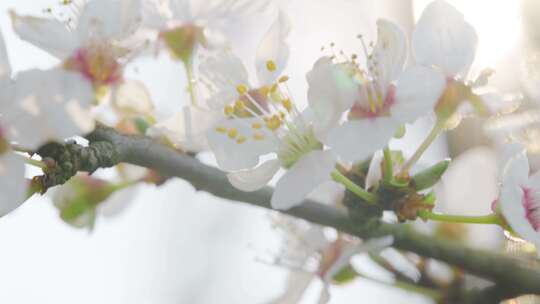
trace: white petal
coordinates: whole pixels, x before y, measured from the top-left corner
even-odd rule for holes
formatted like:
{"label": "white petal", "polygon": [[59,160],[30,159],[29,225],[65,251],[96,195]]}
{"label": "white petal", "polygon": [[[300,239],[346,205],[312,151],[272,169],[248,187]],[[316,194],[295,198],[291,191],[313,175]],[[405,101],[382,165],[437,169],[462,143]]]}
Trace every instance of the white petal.
{"label": "white petal", "polygon": [[206,137],[207,131],[213,127],[218,120],[222,119],[221,113],[199,109],[198,107],[186,106],[182,108],[183,109],[166,120],[162,121],[148,129],[147,135],[153,137],[164,137],[171,141],[173,144],[186,151],[197,152],[208,149],[208,143]]}
{"label": "white petal", "polygon": [[374,119],[364,119],[347,121],[342,125],[334,129],[329,133],[326,144],[332,148],[341,158],[352,163],[364,160],[368,158],[377,151],[385,147],[394,134],[399,124],[391,118],[382,117],[378,117]]}
{"label": "white petal", "polygon": [[407,39],[402,29],[396,24],[390,21],[382,19],[377,20],[377,42],[373,50],[373,59],[378,63],[374,66],[377,72],[377,78],[384,91],[391,82],[396,80],[402,71],[407,57],[407,52],[408,48]]}
{"label": "white petal", "polygon": [[170,8],[172,12],[173,16],[174,19],[180,21],[186,22],[190,21],[193,17],[192,7],[191,2],[190,0],[170,0]]}
{"label": "white petal", "polygon": [[218,108],[233,102],[238,98],[237,87],[239,85],[248,85],[248,75],[243,63],[237,56],[228,51],[224,51],[213,57],[208,57],[204,59],[199,66],[200,77],[210,84],[215,91],[208,103],[211,106]]}
{"label": "white petal", "polygon": [[119,40],[124,39],[135,32],[142,21],[141,10],[142,5],[140,0],[94,0],[87,3],[84,7],[76,30],[79,36],[83,40],[95,38],[100,39],[112,39]]}
{"label": "white petal", "polygon": [[11,17],[14,30],[20,38],[31,43],[56,57],[60,59],[64,59],[70,56],[80,45],[78,37],[68,30],[65,24],[57,20],[27,16],[20,16],[14,13],[11,13]]}
{"label": "white petal", "polygon": [[118,114],[126,116],[139,115],[150,115],[154,110],[154,106],[151,99],[150,93],[143,82],[135,80],[128,80],[123,82],[119,85],[114,87],[112,104]]}
{"label": "white petal", "polygon": [[284,293],[276,299],[269,302],[269,304],[295,304],[300,303],[300,301],[313,280],[317,276],[313,273],[305,271],[292,271],[287,278],[286,285],[286,289]]}
{"label": "white petal", "polygon": [[436,104],[445,88],[446,84],[445,78],[440,72],[430,68],[419,66],[413,66],[408,68],[402,73],[398,79],[395,96],[395,103],[391,108],[392,117],[397,120],[403,123],[411,123],[420,117],[432,113]]}
{"label": "white petal", "polygon": [[538,244],[540,239],[540,235],[534,229],[526,217],[526,211],[523,205],[523,191],[522,186],[518,184],[509,176],[503,179],[503,183],[499,200],[502,213],[508,223],[519,236],[531,242]]}
{"label": "white petal", "polygon": [[27,186],[26,188],[27,182],[24,177],[25,169],[24,161],[22,157],[11,152],[8,152],[0,155],[0,216],[4,216],[18,207],[24,202]]}
{"label": "white petal", "polygon": [[11,105],[4,106],[0,109],[11,139],[17,141],[20,145],[33,150],[48,140],[62,140],[69,137],[83,134],[92,130],[94,126],[94,121],[87,109],[93,100],[94,96],[92,85],[85,79],[77,73],[68,72],[63,70],[51,70],[47,71],[31,70],[19,74],[16,81],[14,98]]}
{"label": "white petal", "polygon": [[[287,39],[290,31],[290,22],[288,16],[282,11],[280,11],[277,18],[263,38],[258,47],[256,55],[256,69],[260,85],[269,85],[273,83],[282,72],[286,65],[289,55],[289,47],[285,40]],[[275,70],[272,71],[268,70],[267,65],[270,61],[275,65]]]}
{"label": "white petal", "polygon": [[138,192],[138,186],[132,186],[125,189],[120,190],[115,192],[108,198],[98,206],[98,210],[100,214],[106,217],[114,217],[119,215],[129,207],[134,201]]}
{"label": "white petal", "polygon": [[11,67],[9,62],[9,58],[7,52],[5,41],[0,31],[0,78],[7,77],[9,77],[11,73]]}
{"label": "white petal", "polygon": [[504,184],[504,181],[513,183],[511,184],[525,185],[527,182],[530,170],[525,148],[523,145],[516,143],[514,144],[508,144],[501,147],[497,152],[498,161],[500,165],[499,170],[499,174],[501,178],[500,182]]}
{"label": "white petal", "polygon": [[[250,127],[255,122],[259,122],[259,120],[254,118],[248,118],[244,119],[226,119],[217,123],[215,127],[207,130],[207,137],[209,145],[216,158],[218,164],[220,168],[226,171],[234,171],[253,168],[259,163],[259,158],[263,155],[277,151],[277,146],[273,140],[273,135],[266,133],[263,140],[256,140],[252,137],[260,132]],[[229,130],[233,129],[237,131],[237,135],[232,139],[228,134],[218,131],[219,127]],[[237,141],[241,137],[245,137],[245,142],[239,143]]]}
{"label": "white petal", "polygon": [[315,116],[314,123],[314,130],[320,139],[324,139],[327,131],[338,123],[344,111],[348,110],[359,96],[359,84],[351,78],[347,72],[347,66],[332,63],[331,59],[327,57],[323,57],[316,62],[313,68],[307,75],[307,81],[309,86],[308,93],[308,100],[310,108]]}
{"label": "white petal", "polygon": [[383,152],[379,150],[373,154],[373,158],[371,160],[366,178],[365,184],[365,188],[366,190],[372,187],[372,186],[376,186],[382,179],[382,171],[381,164],[383,160]]}
{"label": "white petal", "polygon": [[434,65],[442,69],[446,76],[453,77],[460,75],[465,77],[474,59],[478,38],[474,28],[469,23],[464,20],[464,16],[452,6],[445,1],[441,0],[436,0],[427,6],[421,16],[417,24],[413,35],[412,44],[413,53],[417,63],[429,66]]}
{"label": "white petal", "polygon": [[330,152],[317,150],[309,153],[296,162],[277,183],[275,189],[271,202],[272,207],[276,209],[286,210],[296,206],[302,203],[305,197],[321,184],[331,179],[331,173],[334,169],[335,164],[335,160],[333,156]]}
{"label": "white petal", "polygon": [[273,159],[263,163],[257,167],[251,170],[239,171],[227,174],[227,177],[229,181],[234,187],[238,189],[246,192],[250,192],[258,190],[267,185],[267,184],[281,167],[279,159]]}

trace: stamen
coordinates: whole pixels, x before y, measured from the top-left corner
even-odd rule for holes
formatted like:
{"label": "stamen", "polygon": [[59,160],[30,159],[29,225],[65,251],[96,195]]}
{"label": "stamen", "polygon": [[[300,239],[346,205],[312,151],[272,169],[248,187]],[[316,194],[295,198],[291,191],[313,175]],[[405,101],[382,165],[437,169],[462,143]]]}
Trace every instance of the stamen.
{"label": "stamen", "polygon": [[247,93],[249,89],[247,85],[243,84],[241,84],[236,87],[237,91],[240,95],[243,95]]}
{"label": "stamen", "polygon": [[227,136],[228,134],[229,138],[233,139],[237,137],[238,135],[238,130],[234,128],[230,128],[228,131]]}
{"label": "stamen", "polygon": [[275,62],[271,60],[268,60],[266,63],[266,67],[268,71],[273,72],[275,71],[277,67],[276,66]]}
{"label": "stamen", "polygon": [[215,130],[220,133],[226,133],[227,131],[227,129],[223,127],[216,127],[216,128]]}

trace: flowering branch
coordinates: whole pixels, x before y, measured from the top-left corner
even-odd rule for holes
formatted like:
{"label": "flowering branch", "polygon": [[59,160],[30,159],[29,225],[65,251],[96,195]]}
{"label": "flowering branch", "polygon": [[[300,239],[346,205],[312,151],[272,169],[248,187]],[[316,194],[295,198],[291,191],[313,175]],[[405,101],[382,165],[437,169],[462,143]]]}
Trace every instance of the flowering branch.
{"label": "flowering branch", "polygon": [[[490,300],[509,298],[525,294],[540,294],[540,269],[532,267],[519,259],[481,250],[474,250],[457,243],[420,234],[405,225],[381,223],[375,219],[360,222],[352,220],[344,211],[307,200],[300,206],[280,212],[325,226],[333,227],[339,230],[364,239],[389,235],[394,237],[394,246],[399,249],[414,252],[420,255],[440,260],[462,268],[473,274],[492,280],[496,284],[492,288],[472,292],[463,297],[477,301],[481,298]],[[190,182],[198,191],[205,191],[219,197],[260,207],[271,209],[272,189],[268,187],[249,193],[238,190],[231,186],[225,174],[218,169],[203,164],[194,158],[177,152],[147,137],[122,135],[110,128],[98,126],[95,131],[88,135],[92,147],[100,147],[107,150],[114,147],[114,151],[106,151],[115,155],[114,161],[124,162],[155,169],[166,175],[178,177]],[[103,166],[109,166],[108,162]]]}

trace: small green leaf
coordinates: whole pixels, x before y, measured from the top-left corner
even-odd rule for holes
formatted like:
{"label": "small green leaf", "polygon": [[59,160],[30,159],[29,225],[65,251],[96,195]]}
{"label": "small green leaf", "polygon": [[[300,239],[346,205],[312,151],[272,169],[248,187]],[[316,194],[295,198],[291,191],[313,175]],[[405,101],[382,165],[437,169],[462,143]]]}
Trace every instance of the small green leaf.
{"label": "small green leaf", "polygon": [[334,283],[339,284],[345,284],[349,283],[355,279],[360,275],[358,273],[350,264],[346,266],[333,276],[333,279]]}
{"label": "small green leaf", "polygon": [[424,170],[416,174],[412,177],[411,184],[414,189],[418,191],[421,191],[429,188],[436,184],[440,179],[447,169],[450,163],[450,160],[444,160],[427,169]]}

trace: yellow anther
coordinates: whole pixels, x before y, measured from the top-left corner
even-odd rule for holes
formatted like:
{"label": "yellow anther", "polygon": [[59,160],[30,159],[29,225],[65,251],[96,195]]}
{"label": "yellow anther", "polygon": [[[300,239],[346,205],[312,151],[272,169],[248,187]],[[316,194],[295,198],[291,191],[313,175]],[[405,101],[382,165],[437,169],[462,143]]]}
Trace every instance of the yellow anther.
{"label": "yellow anther", "polygon": [[282,102],[283,107],[288,111],[286,112],[291,112],[292,108],[292,104],[291,100],[287,98],[288,99],[284,99]]}
{"label": "yellow anther", "polygon": [[241,136],[235,141],[239,144],[243,144],[242,143],[246,142],[247,138],[243,136]]}
{"label": "yellow anther", "polygon": [[266,67],[268,71],[273,72],[275,71],[277,67],[276,66],[275,62],[271,60],[268,60],[266,63]]}
{"label": "yellow anther", "polygon": [[227,129],[223,127],[216,127],[216,128],[215,130],[220,133],[226,133],[227,131]]}
{"label": "yellow anther", "polygon": [[274,93],[278,90],[278,86],[277,84],[273,84],[270,89],[270,93]]}
{"label": "yellow anther", "polygon": [[227,133],[227,134],[229,137],[229,138],[233,139],[237,137],[238,135],[238,130],[234,128],[230,128]]}
{"label": "yellow anther", "polygon": [[228,116],[232,115],[234,112],[234,108],[232,106],[228,105],[224,107],[224,114]]}
{"label": "yellow anther", "polygon": [[282,122],[279,116],[275,115],[273,115],[266,123],[266,127],[271,130],[274,131],[280,127]]}
{"label": "yellow anther", "polygon": [[270,92],[271,88],[270,90],[270,87],[266,86],[264,86],[259,89],[259,90],[261,94],[262,95],[266,97]]}
{"label": "yellow anther", "polygon": [[258,129],[262,128],[262,125],[259,123],[253,123],[252,126],[253,129]]}
{"label": "yellow anther", "polygon": [[256,140],[261,141],[259,140],[264,140],[264,135],[259,133],[255,133],[253,136],[253,139]]}
{"label": "yellow anther", "polygon": [[249,89],[247,85],[243,84],[241,84],[237,86],[237,92],[241,95],[243,95],[247,93]]}
{"label": "yellow anther", "polygon": [[244,109],[245,105],[243,101],[239,99],[235,102],[234,107],[234,109],[237,111],[242,111]]}
{"label": "yellow anther", "polygon": [[284,119],[286,114],[284,112],[280,111],[279,112],[279,116],[282,121]]}
{"label": "yellow anther", "polygon": [[279,83],[283,83],[288,81],[289,79],[289,77],[285,75],[283,76],[281,76],[278,80]]}

